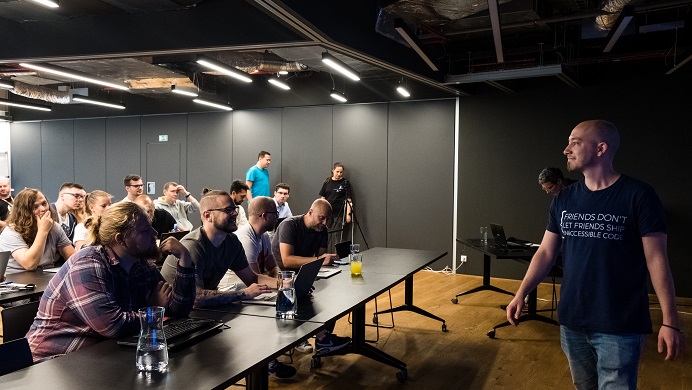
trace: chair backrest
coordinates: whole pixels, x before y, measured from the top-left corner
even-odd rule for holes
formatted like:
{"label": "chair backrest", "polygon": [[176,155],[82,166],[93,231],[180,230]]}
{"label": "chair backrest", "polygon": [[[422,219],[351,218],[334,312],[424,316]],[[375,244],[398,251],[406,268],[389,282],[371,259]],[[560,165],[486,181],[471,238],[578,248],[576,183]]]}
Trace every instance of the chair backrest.
{"label": "chair backrest", "polygon": [[29,303],[21,305],[5,308],[0,312],[2,317],[3,337],[3,341],[9,341],[25,337],[25,336],[33,322],[38,311],[39,301],[34,301]]}
{"label": "chair backrest", "polygon": [[0,346],[0,376],[7,374],[32,365],[33,363],[33,359],[29,344],[26,338],[21,338],[13,341],[1,343]]}

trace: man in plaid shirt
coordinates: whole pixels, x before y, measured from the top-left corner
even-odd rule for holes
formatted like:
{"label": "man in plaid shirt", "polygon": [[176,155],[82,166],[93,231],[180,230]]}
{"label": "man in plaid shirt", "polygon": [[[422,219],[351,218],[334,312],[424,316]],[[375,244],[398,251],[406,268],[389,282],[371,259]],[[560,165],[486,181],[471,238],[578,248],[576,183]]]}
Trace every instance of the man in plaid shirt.
{"label": "man in plaid shirt", "polygon": [[[73,255],[52,279],[42,297],[37,315],[27,335],[35,362],[65,354],[110,338],[119,338],[137,332],[140,327],[137,309],[149,306],[164,306],[168,316],[187,316],[192,307],[195,297],[194,265],[186,248],[172,237],[164,241],[158,249],[156,245],[157,232],[153,229],[146,213],[135,203],[121,202],[107,208],[101,217],[89,223],[86,242],[91,244]],[[157,258],[159,249],[162,253],[178,258],[176,275],[172,285],[165,282],[160,273],[149,259]]]}

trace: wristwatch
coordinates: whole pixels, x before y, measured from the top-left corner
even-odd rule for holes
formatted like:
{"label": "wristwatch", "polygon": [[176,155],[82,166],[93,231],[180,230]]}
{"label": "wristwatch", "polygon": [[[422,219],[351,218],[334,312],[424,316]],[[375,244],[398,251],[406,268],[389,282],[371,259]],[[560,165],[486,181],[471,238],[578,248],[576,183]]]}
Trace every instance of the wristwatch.
{"label": "wristwatch", "polygon": [[190,196],[191,195],[189,192],[185,194],[185,196],[186,198]]}

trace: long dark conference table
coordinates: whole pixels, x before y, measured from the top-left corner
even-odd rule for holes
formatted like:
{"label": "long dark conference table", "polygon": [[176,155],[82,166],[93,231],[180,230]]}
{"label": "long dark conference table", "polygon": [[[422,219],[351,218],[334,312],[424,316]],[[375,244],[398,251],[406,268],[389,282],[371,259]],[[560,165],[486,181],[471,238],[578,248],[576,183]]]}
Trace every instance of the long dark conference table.
{"label": "long dark conference table", "polygon": [[54,389],[88,389],[119,386],[134,388],[187,388],[225,388],[245,377],[248,389],[266,389],[268,385],[267,363],[318,332],[326,321],[338,319],[349,312],[353,313],[352,334],[353,344],[340,353],[358,353],[399,369],[396,378],[405,381],[407,371],[405,363],[381,351],[365,342],[365,306],[367,302],[401,282],[412,279],[414,273],[446,255],[444,252],[383,248],[364,251],[363,276],[352,278],[348,266],[342,266],[342,272],[327,279],[316,281],[312,299],[299,300],[297,317],[292,320],[276,320],[274,307],[255,305],[229,305],[194,311],[190,316],[216,318],[231,327],[196,343],[178,350],[170,351],[168,371],[163,373],[140,373],[135,369],[135,349],[117,345],[114,339],[0,377],[0,383],[14,389],[32,389],[44,387]]}
{"label": "long dark conference table", "polygon": [[0,294],[0,304],[4,304],[26,299],[35,300],[40,298],[54,274],[52,273],[44,272],[40,269],[33,271],[16,273],[12,274],[8,274],[6,280],[9,282],[23,284],[34,284],[35,288],[32,290],[22,290],[14,292]]}
{"label": "long dark conference table", "polygon": [[[481,252],[484,257],[484,263],[483,280],[482,285],[457,294],[452,300],[453,304],[458,304],[458,297],[488,290],[513,296],[516,294],[491,285],[490,282],[490,269],[491,259],[511,259],[528,265],[536,251],[536,248],[517,248],[501,249],[494,245],[494,240],[490,240],[486,243],[481,243],[481,239],[458,239],[457,241],[469,248]],[[534,321],[538,321],[556,325],[560,325],[557,321],[539,314],[537,308],[537,288],[529,292],[527,313],[523,314],[519,317],[519,322]],[[488,337],[494,338],[497,329],[510,325],[508,320],[493,327],[491,331],[487,332]],[[550,274],[555,274],[561,272],[557,267],[554,267]]]}

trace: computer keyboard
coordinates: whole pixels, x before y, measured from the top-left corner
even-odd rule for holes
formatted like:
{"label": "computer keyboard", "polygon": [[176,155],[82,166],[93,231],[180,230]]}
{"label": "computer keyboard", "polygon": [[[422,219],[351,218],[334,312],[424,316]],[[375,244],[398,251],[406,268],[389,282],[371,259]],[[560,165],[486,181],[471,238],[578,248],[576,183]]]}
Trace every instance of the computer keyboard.
{"label": "computer keyboard", "polygon": [[216,321],[212,319],[203,319],[188,318],[175,320],[172,323],[164,324],[163,328],[166,339],[171,339],[192,333],[216,323]]}

